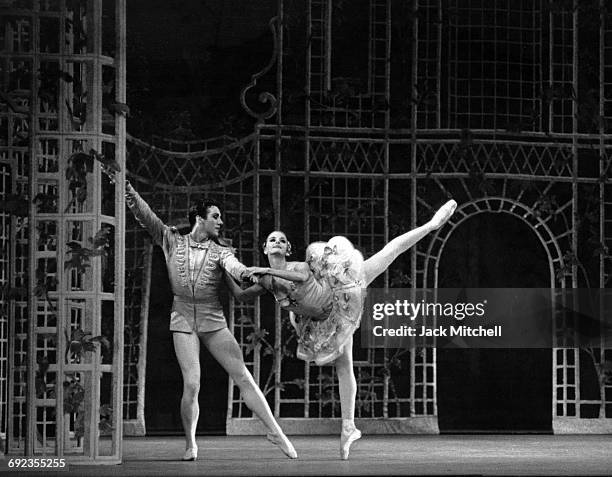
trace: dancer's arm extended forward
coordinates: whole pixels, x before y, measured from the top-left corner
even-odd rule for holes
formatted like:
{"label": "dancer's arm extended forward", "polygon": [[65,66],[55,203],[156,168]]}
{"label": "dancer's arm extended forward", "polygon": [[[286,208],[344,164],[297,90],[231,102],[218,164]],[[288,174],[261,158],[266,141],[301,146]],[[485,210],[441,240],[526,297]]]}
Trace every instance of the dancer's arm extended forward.
{"label": "dancer's arm extended forward", "polygon": [[[142,226],[148,230],[152,237],[154,242],[164,248],[164,234],[170,231],[179,232],[173,227],[172,229],[164,224],[132,186],[129,181],[125,180],[125,190],[126,204],[130,209],[140,224]],[[103,163],[102,170],[110,180],[111,184],[117,183],[117,170],[107,167]]]}
{"label": "dancer's arm extended forward", "polygon": [[239,301],[253,301],[256,297],[261,295],[265,293],[267,290],[257,283],[245,289],[243,289],[237,284],[229,273],[225,272],[224,274],[225,280],[233,296]]}
{"label": "dancer's arm extended forward", "polygon": [[149,231],[155,243],[163,247],[163,242],[164,234],[171,229],[164,224],[158,216],[153,212],[149,206],[136,191],[128,181],[126,181],[126,203],[140,224]]}
{"label": "dancer's arm extended forward", "polygon": [[231,248],[225,246],[220,253],[220,263],[224,270],[235,279],[239,281],[248,275],[248,271],[247,267],[238,260],[235,256]]}
{"label": "dancer's arm extended forward", "polygon": [[293,270],[279,269],[267,267],[250,267],[247,269],[249,276],[260,275],[269,275],[274,276],[295,282],[303,282],[307,280],[309,276],[310,270],[307,264],[303,262],[298,262]]}

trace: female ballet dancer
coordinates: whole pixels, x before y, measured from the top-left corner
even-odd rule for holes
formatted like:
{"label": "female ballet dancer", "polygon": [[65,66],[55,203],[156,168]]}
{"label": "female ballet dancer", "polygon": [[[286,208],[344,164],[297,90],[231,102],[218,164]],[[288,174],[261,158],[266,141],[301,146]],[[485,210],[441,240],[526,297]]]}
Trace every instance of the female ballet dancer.
{"label": "female ballet dancer", "polygon": [[307,247],[305,262],[287,262],[285,258],[291,254],[291,245],[282,231],[271,232],[265,242],[263,251],[267,256],[270,267],[252,267],[247,270],[257,284],[243,290],[226,273],[226,281],[235,297],[240,300],[249,300],[268,291],[272,293],[282,308],[293,312],[292,323],[298,337],[297,357],[321,365],[333,362],[338,376],[342,419],[342,430],[340,442],[340,455],[342,460],[348,459],[351,444],[362,436],[354,423],[356,384],[353,368],[352,337],[360,322],[366,287],[390,266],[397,256],[405,252],[430,232],[439,228],[451,217],[457,205],[453,199],[439,209],[429,222],[392,240],[380,251],[365,261],[348,239],[337,235],[327,242],[315,242]]}
{"label": "female ballet dancer", "polygon": [[[245,365],[239,345],[227,326],[218,295],[223,271],[238,279],[246,275],[247,268],[237,260],[230,248],[221,243],[218,236],[223,223],[219,204],[211,200],[202,200],[189,210],[188,218],[191,228],[189,234],[181,235],[176,228],[165,225],[150,208],[126,180],[126,203],[140,224],[148,230],[156,244],[163,248],[174,298],[170,320],[170,329],[173,333],[173,341],[183,380],[183,392],[180,407],[186,442],[186,450],[182,460],[196,460],[198,451],[196,440],[196,427],[199,414],[198,398],[201,370],[199,356],[201,342],[226,371],[239,388],[246,405],[264,424],[268,431],[267,439],[276,445],[290,458],[297,458],[296,451],[276,421],[263,394]],[[115,173],[105,168],[104,172],[115,182]]]}

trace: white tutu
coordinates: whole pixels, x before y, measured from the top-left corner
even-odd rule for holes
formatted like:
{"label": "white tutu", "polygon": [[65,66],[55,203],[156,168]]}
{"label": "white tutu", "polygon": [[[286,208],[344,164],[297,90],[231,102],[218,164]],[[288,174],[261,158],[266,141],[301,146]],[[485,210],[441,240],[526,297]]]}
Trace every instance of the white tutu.
{"label": "white tutu", "polygon": [[298,343],[297,356],[301,359],[314,362],[318,365],[328,364],[342,354],[345,344],[359,326],[365,297],[365,286],[363,268],[363,255],[355,249],[349,240],[341,236],[335,236],[327,242],[316,242],[309,245],[306,251],[306,260],[316,280],[324,280],[329,284],[331,311],[327,319],[320,321],[304,316],[297,317],[292,323],[298,335]]}

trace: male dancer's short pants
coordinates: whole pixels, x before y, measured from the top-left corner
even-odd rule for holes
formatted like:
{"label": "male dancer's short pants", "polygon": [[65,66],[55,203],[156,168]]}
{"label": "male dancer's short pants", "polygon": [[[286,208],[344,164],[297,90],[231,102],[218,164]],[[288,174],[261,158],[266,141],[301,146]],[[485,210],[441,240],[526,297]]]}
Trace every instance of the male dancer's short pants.
{"label": "male dancer's short pants", "polygon": [[194,299],[187,297],[175,296],[170,319],[170,331],[175,332],[184,332],[188,333],[195,332],[207,332],[216,331],[227,327],[227,323],[223,313],[222,307],[217,297],[210,297],[203,299]]}

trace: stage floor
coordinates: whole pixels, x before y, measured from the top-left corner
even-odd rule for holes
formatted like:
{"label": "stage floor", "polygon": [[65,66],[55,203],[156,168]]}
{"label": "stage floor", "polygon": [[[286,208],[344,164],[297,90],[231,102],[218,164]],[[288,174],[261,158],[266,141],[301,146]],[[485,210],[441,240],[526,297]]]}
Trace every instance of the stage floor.
{"label": "stage floor", "polygon": [[289,460],[275,447],[262,437],[206,436],[198,438],[199,460],[195,462],[178,461],[184,450],[184,441],[178,437],[125,438],[123,464],[110,466],[70,465],[69,471],[57,475],[102,476],[161,476],[306,475],[393,475],[434,474],[543,475],[612,474],[612,435],[503,435],[383,436],[365,436],[353,446],[349,462],[339,460],[338,438],[330,436],[291,436],[299,456],[298,460]]}

